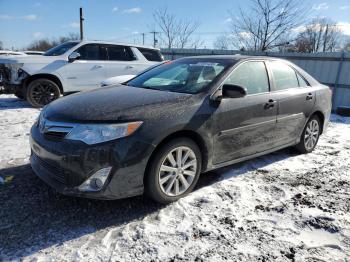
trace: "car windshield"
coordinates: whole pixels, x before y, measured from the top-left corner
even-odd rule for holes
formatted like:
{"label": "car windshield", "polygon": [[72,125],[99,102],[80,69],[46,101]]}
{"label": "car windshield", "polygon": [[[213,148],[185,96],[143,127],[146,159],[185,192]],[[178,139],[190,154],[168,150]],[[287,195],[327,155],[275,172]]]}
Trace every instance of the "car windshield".
{"label": "car windshield", "polygon": [[45,56],[58,56],[63,54],[70,49],[75,46],[80,42],[77,41],[73,41],[75,42],[67,42],[54,47],[50,49],[43,54]]}
{"label": "car windshield", "polygon": [[128,86],[174,92],[186,93],[193,94],[201,92],[207,89],[213,81],[219,77],[227,68],[234,64],[235,60],[225,59],[197,59],[183,59],[172,62],[167,62],[140,75],[126,83]]}

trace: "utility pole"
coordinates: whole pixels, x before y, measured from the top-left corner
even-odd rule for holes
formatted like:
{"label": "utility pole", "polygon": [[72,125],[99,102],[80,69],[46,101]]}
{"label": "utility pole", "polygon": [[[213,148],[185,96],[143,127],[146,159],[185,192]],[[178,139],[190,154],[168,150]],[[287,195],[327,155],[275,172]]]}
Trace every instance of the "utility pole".
{"label": "utility pole", "polygon": [[142,33],[142,42],[144,46],[145,44],[145,33]]}
{"label": "utility pole", "polygon": [[153,34],[153,46],[156,47],[157,42],[158,42],[156,38],[156,34],[159,34],[161,32],[151,31],[153,32],[149,32]]}
{"label": "utility pole", "polygon": [[80,8],[80,38],[82,41],[84,37],[83,32],[83,22],[84,20],[83,15],[83,11],[81,6]]}

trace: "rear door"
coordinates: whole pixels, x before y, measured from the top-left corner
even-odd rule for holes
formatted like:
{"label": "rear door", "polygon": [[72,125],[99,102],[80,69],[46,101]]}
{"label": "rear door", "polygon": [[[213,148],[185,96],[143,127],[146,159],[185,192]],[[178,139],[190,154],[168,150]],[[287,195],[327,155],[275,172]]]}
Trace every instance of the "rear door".
{"label": "rear door", "polygon": [[224,82],[224,84],[232,84],[241,86],[247,89],[247,96],[240,98],[223,98],[213,115],[214,121],[214,156],[213,163],[218,164],[254,154],[270,149],[274,147],[274,135],[277,113],[277,106],[271,97],[269,79],[264,61],[248,61],[238,66]]}
{"label": "rear door", "polygon": [[108,57],[108,61],[107,76],[108,78],[116,76],[125,75],[135,75],[147,68],[150,65],[144,65],[144,63],[139,61],[136,56],[133,52],[131,48],[127,46],[117,45],[106,45]]}
{"label": "rear door", "polygon": [[276,129],[276,137],[278,145],[282,145],[292,143],[297,139],[298,139],[305,124],[307,119],[312,111],[315,101],[315,89],[310,86],[300,73],[295,70],[291,65],[282,61],[269,61],[267,64],[269,72],[271,72],[273,83],[273,95],[278,104],[278,111]]}
{"label": "rear door", "polygon": [[66,77],[66,81],[65,92],[74,91],[81,91],[96,88],[100,86],[101,81],[103,81],[107,76],[105,63],[107,58],[105,49],[103,45],[97,44],[87,44],[78,48],[75,52],[77,52],[81,55],[79,59],[71,63],[66,64],[64,68]]}

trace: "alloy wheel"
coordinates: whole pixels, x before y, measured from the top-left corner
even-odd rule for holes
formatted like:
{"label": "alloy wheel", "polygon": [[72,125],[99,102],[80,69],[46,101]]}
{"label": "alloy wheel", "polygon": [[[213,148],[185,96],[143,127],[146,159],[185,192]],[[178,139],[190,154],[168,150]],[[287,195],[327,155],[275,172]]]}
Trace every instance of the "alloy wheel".
{"label": "alloy wheel", "polygon": [[38,82],[32,89],[31,92],[31,96],[32,98],[37,104],[41,105],[45,105],[51,102],[57,98],[57,92],[55,86],[54,86],[49,83],[42,82]]}
{"label": "alloy wheel", "polygon": [[318,121],[314,119],[308,123],[305,131],[304,140],[305,148],[308,150],[312,150],[315,146],[317,142],[319,135],[319,130],[320,130]]}
{"label": "alloy wheel", "polygon": [[159,184],[162,192],[168,196],[178,196],[184,193],[190,187],[194,180],[197,170],[197,160],[196,156],[194,152],[191,148],[185,146],[181,146],[174,149],[169,152],[163,160],[159,170],[158,179],[159,177]]}

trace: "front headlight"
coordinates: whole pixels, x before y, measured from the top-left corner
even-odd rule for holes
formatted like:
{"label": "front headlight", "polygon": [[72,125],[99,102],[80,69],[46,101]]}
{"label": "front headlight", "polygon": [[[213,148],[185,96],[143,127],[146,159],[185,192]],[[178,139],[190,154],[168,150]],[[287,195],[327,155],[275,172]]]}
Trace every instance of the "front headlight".
{"label": "front headlight", "polygon": [[144,122],[138,121],[139,122],[134,122],[119,124],[95,124],[79,125],[73,128],[66,137],[66,139],[82,141],[83,142],[90,145],[109,141],[128,136],[135,132],[142,124]]}

